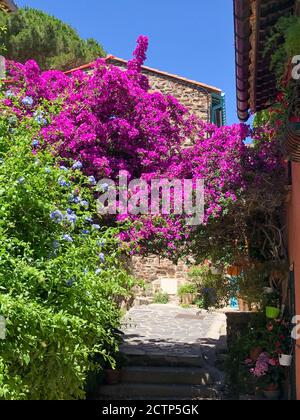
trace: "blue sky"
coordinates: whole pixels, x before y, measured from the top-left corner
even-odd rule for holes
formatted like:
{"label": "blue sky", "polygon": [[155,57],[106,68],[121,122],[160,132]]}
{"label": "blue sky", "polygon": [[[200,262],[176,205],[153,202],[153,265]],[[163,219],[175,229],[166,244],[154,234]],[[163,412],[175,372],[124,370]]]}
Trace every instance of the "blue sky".
{"label": "blue sky", "polygon": [[146,65],[219,87],[226,93],[227,103],[227,120],[229,124],[237,122],[236,109],[233,18],[232,0],[103,0],[39,0],[15,0],[19,6],[28,6],[40,9],[57,17],[76,28],[83,38],[93,37],[100,42],[108,53],[126,59],[130,58],[135,46],[135,41],[140,34],[148,35],[150,40],[150,46]]}

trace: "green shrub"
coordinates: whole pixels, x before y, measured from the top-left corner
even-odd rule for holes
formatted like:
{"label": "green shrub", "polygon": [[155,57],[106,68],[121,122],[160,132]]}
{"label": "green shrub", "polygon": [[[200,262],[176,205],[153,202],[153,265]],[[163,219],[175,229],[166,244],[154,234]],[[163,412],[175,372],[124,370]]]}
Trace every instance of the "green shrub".
{"label": "green shrub", "polygon": [[235,285],[229,282],[225,277],[221,271],[220,274],[213,274],[210,267],[206,265],[194,267],[189,271],[189,277],[192,282],[195,286],[199,297],[197,304],[200,308],[204,309],[215,308],[221,308],[228,305],[228,303],[231,297],[235,296],[236,289]]}
{"label": "green shrub", "polygon": [[156,292],[154,296],[153,302],[156,304],[168,304],[169,302],[169,295],[167,293],[161,292]]}
{"label": "green shrub", "polygon": [[183,297],[184,295],[191,294],[197,294],[197,286],[193,284],[185,284],[181,286],[178,291],[178,295],[179,297]]}
{"label": "green shrub", "polygon": [[[7,321],[6,340],[0,340],[0,399],[18,399],[51,400],[80,399],[85,397],[85,385],[90,372],[100,372],[106,364],[115,368],[119,342],[116,332],[120,324],[119,302],[130,297],[134,283],[120,263],[121,252],[117,236],[119,230],[103,226],[96,213],[95,192],[81,171],[71,169],[73,162],[57,160],[53,152],[43,147],[33,151],[33,139],[38,138],[39,125],[33,119],[16,117],[11,110],[0,103],[0,305],[0,313]],[[47,105],[43,112],[50,111]]]}

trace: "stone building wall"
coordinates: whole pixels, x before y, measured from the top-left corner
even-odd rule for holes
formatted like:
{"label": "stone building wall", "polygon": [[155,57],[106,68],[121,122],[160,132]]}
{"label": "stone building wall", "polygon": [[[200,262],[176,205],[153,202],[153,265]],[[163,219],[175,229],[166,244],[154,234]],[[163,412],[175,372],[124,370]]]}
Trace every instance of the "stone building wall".
{"label": "stone building wall", "polygon": [[145,257],[134,256],[132,259],[132,271],[135,277],[142,279],[149,283],[154,281],[158,279],[158,277],[163,278],[175,278],[179,280],[185,281],[187,278],[188,266],[181,261],[176,264],[169,260],[155,255],[149,255],[151,256]]}
{"label": "stone building wall", "polygon": [[210,121],[210,117],[211,95],[200,89],[200,88],[181,81],[172,80],[167,77],[158,75],[145,71],[143,72],[149,77],[151,88],[152,90],[156,90],[164,93],[165,94],[174,96],[179,102],[185,106],[194,114],[205,121]]}

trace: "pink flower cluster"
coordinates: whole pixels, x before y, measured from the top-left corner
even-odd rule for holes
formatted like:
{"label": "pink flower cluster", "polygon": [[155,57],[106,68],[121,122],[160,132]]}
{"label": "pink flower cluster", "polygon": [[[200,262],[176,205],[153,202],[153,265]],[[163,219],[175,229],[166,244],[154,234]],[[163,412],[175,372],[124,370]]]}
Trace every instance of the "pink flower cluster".
{"label": "pink flower cluster", "polygon": [[270,358],[270,356],[266,353],[261,353],[256,363],[254,368],[249,371],[256,377],[259,378],[264,376],[268,374],[270,367],[278,366],[279,364],[278,359]]}
{"label": "pink flower cluster", "polygon": [[[17,116],[36,115],[43,110],[46,99],[56,110],[46,117],[48,124],[42,124],[40,132],[41,144],[45,142],[52,145],[59,156],[81,161],[86,174],[94,177],[98,180],[107,177],[117,179],[119,171],[127,171],[129,178],[142,178],[150,182],[152,178],[185,179],[205,179],[205,222],[221,217],[248,187],[249,173],[270,172],[278,167],[278,156],[272,149],[272,144],[266,144],[265,150],[258,153],[245,146],[244,140],[249,134],[249,128],[243,124],[219,128],[214,125],[205,123],[191,114],[173,97],[150,91],[148,80],[140,71],[146,57],[148,38],[140,37],[133,57],[126,70],[109,64],[103,59],[97,60],[91,73],[77,71],[70,76],[58,71],[41,72],[36,63],[30,60],[25,65],[10,63],[9,68],[13,82],[4,104],[11,107]],[[134,217],[132,229],[122,235],[123,239],[132,243],[153,242],[168,248],[171,252],[189,237],[189,231],[180,217],[165,217],[163,221],[150,217]],[[33,99],[33,104],[22,101],[24,97]],[[259,183],[255,175],[250,181]],[[185,147],[188,139],[191,146]]]}

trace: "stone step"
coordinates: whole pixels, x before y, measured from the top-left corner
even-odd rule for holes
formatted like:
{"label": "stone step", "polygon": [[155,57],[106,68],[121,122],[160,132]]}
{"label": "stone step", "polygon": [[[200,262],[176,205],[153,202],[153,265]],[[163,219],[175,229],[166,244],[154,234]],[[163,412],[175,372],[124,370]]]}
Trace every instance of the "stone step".
{"label": "stone step", "polygon": [[191,400],[199,398],[208,399],[218,399],[218,394],[216,389],[205,386],[179,385],[177,384],[172,385],[160,384],[149,384],[139,383],[135,384],[127,383],[121,383],[121,384],[109,386],[110,385],[105,385],[100,388],[100,392],[99,399],[124,400],[152,400],[174,399]]}
{"label": "stone step", "polygon": [[123,351],[122,352],[126,361],[126,365],[131,366],[149,366],[178,367],[204,367],[206,363],[203,358],[202,354],[187,354],[183,355],[179,354],[161,353],[150,353],[148,354],[143,352],[139,353],[138,352],[134,353]]}
{"label": "stone step", "polygon": [[217,379],[209,368],[180,367],[176,367],[138,366],[130,366],[122,369],[122,381],[128,383],[136,383],[153,384],[157,383],[161,384],[202,385],[212,385]]}
{"label": "stone step", "polygon": [[136,297],[133,305],[134,307],[147,306],[152,304],[153,302],[153,297],[149,297],[139,296],[137,297]]}

